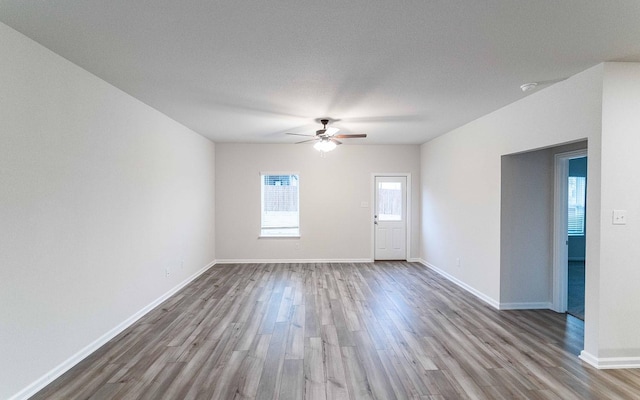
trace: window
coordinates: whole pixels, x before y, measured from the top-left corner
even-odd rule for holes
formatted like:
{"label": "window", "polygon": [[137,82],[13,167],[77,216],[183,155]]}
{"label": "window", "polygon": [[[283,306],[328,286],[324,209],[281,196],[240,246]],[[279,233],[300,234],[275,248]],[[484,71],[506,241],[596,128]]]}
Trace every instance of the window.
{"label": "window", "polygon": [[572,236],[580,236],[585,234],[585,211],[586,177],[569,176],[568,179],[568,234]]}
{"label": "window", "polygon": [[299,176],[295,174],[261,174],[261,236],[280,237],[295,236],[299,236]]}
{"label": "window", "polygon": [[402,221],[402,184],[399,182],[378,182],[377,199],[377,213],[379,221]]}

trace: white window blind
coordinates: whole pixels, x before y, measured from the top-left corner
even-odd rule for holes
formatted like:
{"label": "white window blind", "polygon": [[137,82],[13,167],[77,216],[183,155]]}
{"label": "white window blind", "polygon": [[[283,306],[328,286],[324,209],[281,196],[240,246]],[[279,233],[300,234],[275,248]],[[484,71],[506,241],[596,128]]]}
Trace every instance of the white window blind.
{"label": "white window blind", "polygon": [[570,176],[568,179],[568,234],[574,236],[584,235],[585,231],[585,208],[586,186],[586,178],[582,177]]}
{"label": "white window blind", "polygon": [[299,236],[299,176],[295,174],[261,174],[261,236]]}

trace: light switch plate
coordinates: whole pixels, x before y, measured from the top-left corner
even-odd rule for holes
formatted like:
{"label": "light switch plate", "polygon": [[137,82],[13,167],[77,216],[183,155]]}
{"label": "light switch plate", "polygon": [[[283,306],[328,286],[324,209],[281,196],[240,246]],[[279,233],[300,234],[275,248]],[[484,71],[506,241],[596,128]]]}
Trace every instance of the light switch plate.
{"label": "light switch plate", "polygon": [[615,225],[624,225],[627,223],[626,214],[626,210],[613,210],[613,219],[612,223]]}
{"label": "light switch plate", "polygon": [[367,208],[369,207],[369,203],[365,201],[363,201],[360,203],[360,207],[363,208]]}

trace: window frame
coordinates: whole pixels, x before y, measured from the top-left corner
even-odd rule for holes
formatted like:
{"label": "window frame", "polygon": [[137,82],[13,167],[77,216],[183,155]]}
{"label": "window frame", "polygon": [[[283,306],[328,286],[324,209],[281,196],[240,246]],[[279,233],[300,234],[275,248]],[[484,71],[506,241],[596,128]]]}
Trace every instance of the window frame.
{"label": "window frame", "polygon": [[[300,173],[298,172],[285,171],[283,172],[259,172],[260,184],[260,223],[259,238],[300,238],[300,232]],[[297,187],[296,193],[297,199],[297,213],[296,218],[297,222],[296,226],[276,228],[265,226],[265,176],[285,176],[294,177],[298,185],[288,185]],[[290,232],[286,232],[286,230],[290,230]]]}

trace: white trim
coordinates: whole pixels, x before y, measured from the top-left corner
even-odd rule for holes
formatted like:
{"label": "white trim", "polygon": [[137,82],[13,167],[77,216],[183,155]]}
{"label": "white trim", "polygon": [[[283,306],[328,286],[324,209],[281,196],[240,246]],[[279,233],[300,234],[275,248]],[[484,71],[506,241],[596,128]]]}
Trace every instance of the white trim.
{"label": "white trim", "polygon": [[453,283],[477,297],[491,306],[496,309],[500,310],[500,303],[472,287],[461,281],[455,277],[440,269],[420,258],[420,263],[447,279]]}
{"label": "white trim", "polygon": [[373,259],[359,258],[357,259],[222,259],[216,260],[216,264],[269,264],[282,263],[286,264],[295,263],[369,263],[373,262]]}
{"label": "white trim", "polygon": [[598,358],[592,355],[584,350],[582,350],[579,356],[580,359],[592,366],[598,369],[621,369],[640,368],[640,357],[616,357]]}
{"label": "white trim", "polygon": [[375,260],[375,228],[373,224],[376,204],[375,199],[376,192],[375,177],[406,177],[406,219],[405,224],[406,238],[406,251],[405,258],[408,262],[411,252],[411,233],[412,227],[410,223],[412,221],[411,217],[412,201],[412,190],[411,192],[412,184],[411,173],[372,173],[370,187],[372,189],[370,198],[371,210],[370,218],[371,224],[370,223],[371,253],[371,260]]}
{"label": "white trim", "polygon": [[265,175],[300,175],[300,172],[298,171],[291,171],[285,170],[282,170],[278,171],[260,171],[259,174],[260,176]]}
{"label": "white trim", "polygon": [[567,311],[567,307],[568,257],[567,207],[568,197],[567,193],[568,189],[569,160],[588,156],[586,149],[556,154],[554,164],[554,212],[553,235],[553,274],[552,297],[552,305],[551,309],[562,314]]}
{"label": "white trim", "polygon": [[299,234],[297,235],[260,235],[259,234],[258,239],[300,239],[301,237]]}
{"label": "white trim", "polygon": [[546,309],[552,309],[552,302],[522,302],[520,303],[499,303],[499,310],[525,310]]}
{"label": "white trim", "polygon": [[589,353],[584,350],[582,350],[579,355],[579,358],[588,364],[596,368],[598,368],[598,359]]}
{"label": "white trim", "polygon": [[88,345],[20,391],[7,400],[25,400],[32,396],[69,370],[133,324],[142,317],[197,278],[217,263],[213,261],[204,267],[152,302],[110,330]]}

